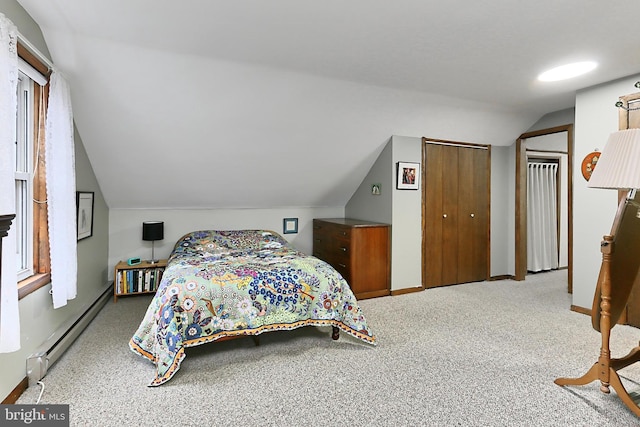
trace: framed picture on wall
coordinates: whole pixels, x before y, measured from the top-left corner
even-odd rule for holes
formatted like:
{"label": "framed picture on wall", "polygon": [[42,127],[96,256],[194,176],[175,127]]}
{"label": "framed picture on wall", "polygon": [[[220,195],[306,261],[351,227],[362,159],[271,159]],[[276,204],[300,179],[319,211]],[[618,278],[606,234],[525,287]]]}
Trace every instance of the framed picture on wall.
{"label": "framed picture on wall", "polygon": [[284,218],[283,221],[283,233],[286,234],[294,234],[298,233],[298,218]]}
{"label": "framed picture on wall", "polygon": [[420,168],[420,164],[411,162],[397,162],[397,189],[419,190]]}
{"label": "framed picture on wall", "polygon": [[78,241],[92,236],[93,230],[93,218],[94,196],[94,192],[81,192],[76,192],[77,212],[77,239]]}

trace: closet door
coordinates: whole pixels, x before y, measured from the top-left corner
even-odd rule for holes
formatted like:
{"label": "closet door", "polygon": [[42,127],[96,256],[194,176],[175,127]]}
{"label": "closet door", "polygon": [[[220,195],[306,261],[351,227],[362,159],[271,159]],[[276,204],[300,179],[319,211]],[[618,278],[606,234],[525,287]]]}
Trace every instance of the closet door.
{"label": "closet door", "polygon": [[442,209],[441,218],[443,231],[442,239],[440,243],[442,254],[442,281],[441,285],[446,285],[459,283],[458,274],[460,266],[459,222],[460,224],[459,205],[459,149],[454,146],[446,146],[442,146],[443,154],[443,159],[441,170],[443,184],[442,201]]}
{"label": "closet door", "polygon": [[424,280],[426,287],[433,287],[454,284],[458,283],[459,255],[459,247],[458,224],[459,217],[458,196],[459,187],[458,156],[458,147],[449,145],[435,144],[425,144],[425,207],[424,211],[425,219],[425,227],[424,231],[425,245],[423,266],[425,270]]}
{"label": "closet door", "polygon": [[443,177],[442,168],[445,145],[424,144],[424,186],[423,215],[424,219],[423,228],[423,278],[424,286],[428,288],[443,285],[442,273],[443,257],[442,243],[443,239]]}
{"label": "closet door", "polygon": [[424,221],[423,277],[426,288],[482,280],[487,279],[488,263],[488,215],[489,155],[487,149],[453,145],[427,143],[425,146]]}
{"label": "closet door", "polygon": [[488,150],[480,148],[459,148],[458,157],[459,180],[458,193],[458,279],[457,283],[461,283],[486,280],[488,267],[488,154]]}

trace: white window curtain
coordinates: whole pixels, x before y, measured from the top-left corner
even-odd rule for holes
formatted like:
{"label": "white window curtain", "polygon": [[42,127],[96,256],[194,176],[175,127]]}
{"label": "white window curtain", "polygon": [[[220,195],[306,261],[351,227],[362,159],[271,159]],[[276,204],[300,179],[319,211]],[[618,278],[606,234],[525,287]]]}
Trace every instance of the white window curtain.
{"label": "white window curtain", "polygon": [[528,167],[527,192],[527,270],[536,272],[554,269],[558,269],[558,247],[557,238],[558,234],[557,217],[557,177],[558,163],[549,163],[529,162]]}
{"label": "white window curtain", "polygon": [[[15,132],[17,108],[17,98],[16,94],[18,77],[17,39],[17,29],[12,22],[0,13],[0,214],[15,214]],[[11,227],[3,242],[2,262],[2,276],[0,284],[0,354],[20,350],[20,329],[18,305],[17,278],[16,243],[15,227]]]}
{"label": "white window curtain", "polygon": [[75,165],[73,119],[69,86],[63,76],[54,68],[50,80],[50,89],[46,123],[45,145],[46,181],[48,208],[48,224],[50,247],[52,293],[54,309],[65,306],[68,300],[75,299],[77,292],[77,249]]}

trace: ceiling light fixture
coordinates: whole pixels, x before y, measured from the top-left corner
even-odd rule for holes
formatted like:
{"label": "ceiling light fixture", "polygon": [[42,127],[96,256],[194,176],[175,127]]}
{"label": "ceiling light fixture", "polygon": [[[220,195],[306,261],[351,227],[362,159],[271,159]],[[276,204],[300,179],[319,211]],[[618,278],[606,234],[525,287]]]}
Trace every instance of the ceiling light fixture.
{"label": "ceiling light fixture", "polygon": [[538,80],[547,82],[564,80],[582,75],[596,68],[597,63],[592,61],[586,61],[582,62],[578,62],[556,67],[544,72],[538,76]]}

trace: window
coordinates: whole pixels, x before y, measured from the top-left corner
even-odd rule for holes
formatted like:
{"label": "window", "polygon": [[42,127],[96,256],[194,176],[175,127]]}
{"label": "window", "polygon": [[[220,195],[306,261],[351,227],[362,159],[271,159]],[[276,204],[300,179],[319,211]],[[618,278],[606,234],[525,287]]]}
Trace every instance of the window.
{"label": "window", "polygon": [[15,224],[17,236],[17,255],[18,281],[22,280],[33,275],[33,219],[33,180],[34,124],[35,124],[33,111],[34,101],[33,96],[34,81],[21,71],[19,75],[19,80],[17,86],[16,148],[16,170],[15,174],[16,190],[16,213]]}
{"label": "window", "polygon": [[21,47],[20,42],[18,46],[19,60],[19,79],[17,87],[16,146],[15,178],[16,192],[16,215],[15,222],[17,241],[17,265],[19,296],[20,298],[49,282],[50,262],[49,257],[44,153],[44,130],[47,93],[48,89],[47,80],[42,74],[46,69],[32,54]]}

